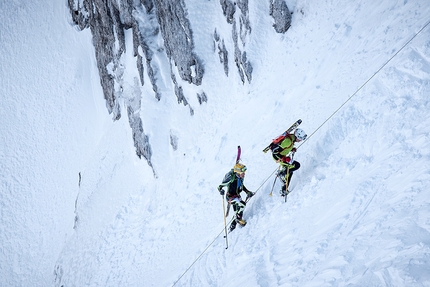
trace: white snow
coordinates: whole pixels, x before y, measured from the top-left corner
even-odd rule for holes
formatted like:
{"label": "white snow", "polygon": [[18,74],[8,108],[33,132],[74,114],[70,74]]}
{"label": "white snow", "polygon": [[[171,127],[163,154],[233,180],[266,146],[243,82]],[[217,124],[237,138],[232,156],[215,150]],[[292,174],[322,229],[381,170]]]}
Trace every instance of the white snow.
{"label": "white snow", "polygon": [[[155,99],[147,80],[139,92],[132,54],[124,57],[124,100],[137,95],[142,97],[141,117],[152,148],[155,177],[147,162],[136,157],[125,109],[117,122],[108,115],[99,81],[90,31],[77,31],[72,25],[65,2],[0,1],[0,83],[2,102],[0,109],[1,150],[0,237],[0,286],[413,286],[430,286],[430,69],[430,3],[426,0],[336,1],[286,1],[293,13],[292,26],[285,35],[275,33],[269,12],[269,1],[248,1],[252,30],[244,47],[254,68],[252,83],[242,84],[233,61],[231,25],[227,24],[217,1],[185,0],[195,39],[195,51],[205,62],[205,77],[200,87],[181,82],[194,114],[176,100],[166,71],[161,101]],[[256,193],[245,209],[246,227],[237,229],[228,236],[228,250],[224,237],[222,198],[215,189],[233,165],[238,144],[242,146],[242,161],[248,168],[245,185]],[[309,137],[299,148],[295,159],[301,163],[301,169],[294,174],[287,203],[278,195],[278,181],[270,198],[276,164],[262,149],[299,117]],[[215,28],[229,49],[230,76],[225,75],[212,41]],[[199,105],[196,94],[206,92],[209,101]],[[163,70],[168,68],[161,52],[156,58]],[[177,138],[177,151],[170,144],[170,135]]]}

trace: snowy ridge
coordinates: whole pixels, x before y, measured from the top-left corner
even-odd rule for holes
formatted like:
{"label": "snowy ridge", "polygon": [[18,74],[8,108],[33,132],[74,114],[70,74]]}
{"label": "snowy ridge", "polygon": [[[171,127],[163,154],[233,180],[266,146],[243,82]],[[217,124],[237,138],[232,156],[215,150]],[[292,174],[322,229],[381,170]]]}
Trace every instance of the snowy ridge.
{"label": "snowy ridge", "polygon": [[[232,281],[239,285],[258,286],[426,286],[430,284],[428,254],[430,240],[426,216],[429,206],[428,195],[425,191],[429,183],[429,144],[415,143],[405,138],[428,139],[428,128],[416,124],[425,118],[429,102],[419,90],[429,91],[429,80],[415,77],[416,71],[413,63],[420,63],[418,69],[428,70],[429,61],[417,56],[415,49],[408,49],[405,59],[396,62],[379,76],[380,80],[361,93],[360,102],[356,99],[328,124],[326,136],[318,141],[326,144],[316,149],[319,159],[312,164],[312,159],[301,163],[315,168],[311,173],[298,175],[303,186],[295,187],[289,198],[288,205],[279,204],[280,200],[266,198],[271,188],[271,182],[267,182],[245,212],[249,225],[230,236],[230,249],[225,252],[221,249],[222,241],[199,263],[200,269],[178,282],[177,286],[230,286]],[[220,255],[235,268],[214,271],[209,266],[216,265]],[[237,269],[251,274],[238,282]],[[428,50],[428,42],[422,41],[423,48]],[[390,100],[384,94],[396,96]],[[396,92],[390,91],[392,87],[397,87]],[[220,280],[219,272],[224,274]],[[408,176],[410,171],[415,176]],[[422,257],[416,255],[423,252]]]}
{"label": "snowy ridge", "polygon": [[[196,17],[213,9],[214,1],[185,0],[194,32],[196,52],[204,57],[207,80],[199,89],[182,82],[185,94],[205,91],[209,99],[201,105],[192,98],[193,116],[172,97],[162,97],[160,103],[143,89],[141,116],[154,153],[152,162],[156,177],[147,163],[136,157],[129,125],[125,117],[114,123],[106,113],[89,34],[78,33],[66,20],[67,8],[59,4],[42,7],[36,4],[13,2],[1,4],[2,51],[1,86],[5,104],[1,106],[1,161],[0,274],[0,286],[173,286],[234,286],[430,286],[430,190],[430,120],[428,116],[430,87],[430,27],[425,28],[340,110],[325,124],[321,126],[348,98],[429,21],[430,7],[427,0],[407,1],[287,1],[293,12],[291,27],[285,35],[279,35],[268,25],[256,25],[274,20],[266,13],[263,17],[258,11],[269,8],[263,1],[249,2],[249,18],[252,26],[247,52],[254,68],[252,82],[244,85],[235,73],[226,76],[213,47],[213,33],[216,26],[228,45],[232,45],[229,25],[218,25],[219,17],[203,23]],[[225,174],[234,164],[237,145],[242,146],[242,159],[248,168],[245,185],[256,193],[245,210],[247,226],[231,232],[227,251],[221,232],[224,227],[221,198],[216,189]],[[278,194],[279,181],[270,197],[276,163],[260,150],[299,117],[303,120],[301,127],[309,134],[318,131],[299,148],[295,158],[302,166],[293,176],[287,204]],[[135,75],[129,71],[125,60],[124,90],[134,92]],[[57,38],[53,41],[46,38],[48,29]],[[26,38],[16,38],[19,28]],[[174,149],[170,140],[172,133],[176,140]]]}

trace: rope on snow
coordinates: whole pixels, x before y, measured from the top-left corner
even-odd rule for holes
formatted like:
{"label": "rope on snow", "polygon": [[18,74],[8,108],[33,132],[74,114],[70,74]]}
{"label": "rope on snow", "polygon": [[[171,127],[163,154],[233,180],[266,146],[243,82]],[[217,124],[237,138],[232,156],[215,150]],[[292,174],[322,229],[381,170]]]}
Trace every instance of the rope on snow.
{"label": "rope on snow", "polygon": [[392,57],[387,60],[378,70],[359,87],[345,102],[326,119],[310,136],[308,136],[306,140],[301,144],[297,147],[297,149],[299,148],[313,135],[328,121],[340,110],[367,84],[390,62],[418,35],[430,24],[429,20],[424,26],[395,53],[394,53]]}
{"label": "rope on snow", "polygon": [[[339,111],[366,85],[390,62],[418,35],[430,24],[430,21],[429,21],[417,32],[395,53],[370,77],[350,96],[345,102],[326,119],[317,129],[311,133],[304,142],[297,147],[297,149],[299,148],[311,137]],[[173,284],[172,287],[176,285],[180,280],[191,268],[203,255],[216,240],[224,231],[224,227],[221,231],[199,256],[196,259]],[[257,189],[255,193],[259,192],[258,191],[277,170],[276,168],[265,180]],[[232,222],[234,217],[227,223],[229,224]]]}

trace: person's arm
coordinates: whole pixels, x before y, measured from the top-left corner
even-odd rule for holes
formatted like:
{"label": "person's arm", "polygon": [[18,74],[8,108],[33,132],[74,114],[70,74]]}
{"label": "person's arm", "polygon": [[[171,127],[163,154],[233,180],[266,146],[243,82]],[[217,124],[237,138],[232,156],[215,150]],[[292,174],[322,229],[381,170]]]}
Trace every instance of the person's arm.
{"label": "person's arm", "polygon": [[230,172],[226,174],[222,182],[218,187],[218,191],[219,191],[221,195],[224,195],[224,190],[223,188],[227,186],[231,183],[233,178],[232,175],[233,177],[231,170]]}
{"label": "person's arm", "polygon": [[243,192],[244,190],[247,195],[245,202],[247,202],[251,197],[255,195],[255,192],[253,192],[249,190],[244,186],[243,187]]}

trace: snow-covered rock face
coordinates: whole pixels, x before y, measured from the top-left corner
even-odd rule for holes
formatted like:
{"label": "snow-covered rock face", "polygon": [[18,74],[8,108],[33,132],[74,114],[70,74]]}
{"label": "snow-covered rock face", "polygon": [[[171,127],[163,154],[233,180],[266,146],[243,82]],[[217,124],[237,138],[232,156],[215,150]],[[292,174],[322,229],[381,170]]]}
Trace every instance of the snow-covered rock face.
{"label": "snow-covered rock face", "polygon": [[270,6],[270,13],[273,18],[274,18],[275,22],[273,26],[278,33],[284,33],[288,30],[291,25],[291,14],[286,4],[283,0],[272,0]]}
{"label": "snow-covered rock face", "polygon": [[[145,72],[150,83],[154,96],[158,101],[165,96],[159,87],[165,85],[160,79],[170,78],[173,89],[179,103],[187,107],[189,95],[184,94],[182,84],[188,83],[198,86],[202,83],[205,72],[204,64],[199,56],[194,51],[193,29],[188,18],[186,3],[182,0],[142,0],[138,1],[128,0],[118,1],[106,0],[69,0],[68,3],[74,24],[82,30],[87,28],[91,29],[100,78],[100,82],[104,92],[108,112],[113,114],[113,119],[118,120],[121,116],[121,108],[120,99],[123,98],[128,112],[130,125],[133,130],[133,136],[137,155],[145,157],[151,166],[151,150],[148,138],[144,133],[144,127],[138,113],[141,107],[140,96],[141,92],[124,95],[123,87],[124,81],[124,55],[127,51],[126,31],[132,29],[132,51],[140,83],[135,90],[144,85]],[[243,84],[252,80],[252,60],[247,57],[245,46],[248,35],[252,32],[248,8],[248,0],[220,0],[220,9],[213,13],[223,13],[227,23],[231,25],[232,35],[227,39],[223,39],[214,31],[214,41],[225,73],[228,77],[228,55],[233,55],[240,78]],[[274,0],[270,3],[270,12],[275,21],[274,28],[278,33],[285,33],[291,25],[291,15],[287,6],[283,0]],[[229,52],[224,44],[225,41],[233,41],[234,51]],[[208,99],[202,90],[203,97],[197,93],[200,104]],[[160,64],[160,58],[167,63],[170,71]],[[195,113],[190,106],[190,114]],[[127,65],[127,69],[135,68]]]}

